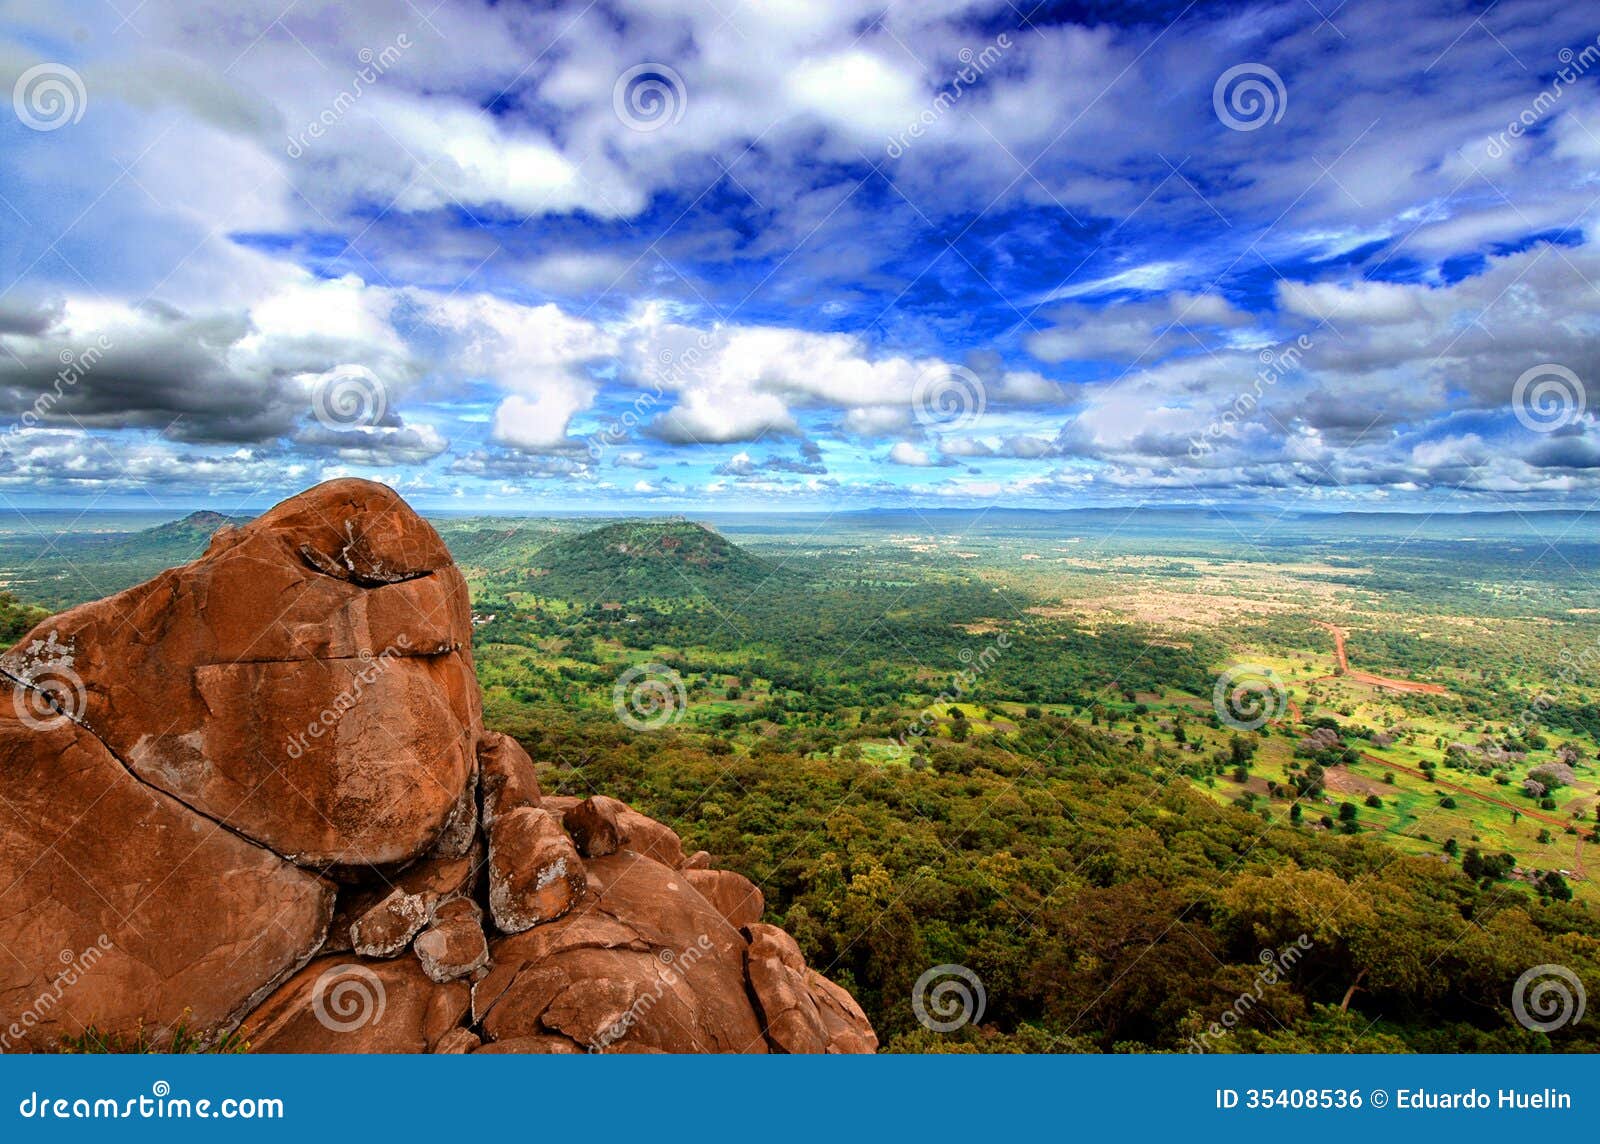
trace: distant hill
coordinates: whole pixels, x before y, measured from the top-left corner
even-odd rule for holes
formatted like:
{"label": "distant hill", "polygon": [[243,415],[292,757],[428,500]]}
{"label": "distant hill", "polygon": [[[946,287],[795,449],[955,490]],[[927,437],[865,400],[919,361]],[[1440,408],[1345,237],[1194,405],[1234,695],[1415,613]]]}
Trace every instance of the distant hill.
{"label": "distant hill", "polygon": [[98,538],[101,558],[117,562],[131,562],[137,565],[136,572],[147,578],[152,571],[189,562],[201,556],[216,531],[225,526],[241,526],[250,522],[250,517],[231,517],[214,511],[202,510],[191,513],[183,518],[134,532]]}
{"label": "distant hill", "polygon": [[616,523],[553,541],[535,553],[532,589],[542,594],[596,602],[653,597],[743,598],[769,582],[775,570],[706,526],[682,520],[647,520]]}
{"label": "distant hill", "polygon": [[136,546],[167,545],[196,546],[202,551],[216,531],[225,526],[242,526],[250,521],[251,517],[232,517],[210,510],[200,510],[178,520],[166,523],[131,534],[123,543]]}
{"label": "distant hill", "polygon": [[249,517],[231,517],[212,511],[196,511],[183,518],[135,531],[19,535],[0,538],[0,577],[20,598],[53,611],[96,597],[108,595],[148,579],[166,569],[200,558],[215,531],[222,526],[248,524]]}

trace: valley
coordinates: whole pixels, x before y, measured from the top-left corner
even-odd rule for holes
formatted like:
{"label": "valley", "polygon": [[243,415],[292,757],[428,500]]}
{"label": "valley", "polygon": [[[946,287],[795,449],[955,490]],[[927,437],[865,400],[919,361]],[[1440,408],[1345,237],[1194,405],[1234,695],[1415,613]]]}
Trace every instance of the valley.
{"label": "valley", "polygon": [[[1311,943],[1296,973],[1214,1051],[1521,1051],[1551,1046],[1495,1009],[1506,966],[1600,959],[1600,889],[1591,876],[1600,792],[1600,617],[1591,606],[1600,539],[1569,521],[1437,520],[1404,529],[1386,517],[1223,521],[1205,512],[988,513],[618,519],[442,516],[433,520],[469,581],[486,724],[523,742],[552,794],[616,793],[754,881],[811,962],[856,993],[891,1051],[1180,1051],[1240,989],[1264,950]],[[38,615],[199,554],[217,520],[205,515],[147,530],[0,536],[0,566],[17,615]],[[947,1038],[917,1027],[900,1002],[924,968],[958,961],[982,976],[990,1001],[986,1020]],[[1592,1017],[1555,1048],[1594,1044]]]}

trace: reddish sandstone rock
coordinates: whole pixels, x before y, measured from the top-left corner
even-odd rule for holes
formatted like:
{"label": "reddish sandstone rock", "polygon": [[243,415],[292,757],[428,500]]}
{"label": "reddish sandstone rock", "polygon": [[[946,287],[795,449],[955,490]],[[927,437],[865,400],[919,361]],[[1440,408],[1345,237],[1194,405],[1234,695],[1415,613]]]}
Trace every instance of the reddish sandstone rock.
{"label": "reddish sandstone rock", "polygon": [[806,971],[806,984],[812,999],[816,1005],[828,1038],[826,1051],[830,1053],[864,1054],[877,1052],[879,1042],[867,1016],[849,992],[809,967]]}
{"label": "reddish sandstone rock", "polygon": [[496,819],[489,833],[488,899],[495,925],[504,933],[517,933],[566,914],[587,886],[585,868],[572,842],[545,810],[522,806]]}
{"label": "reddish sandstone rock", "polygon": [[414,1053],[434,1051],[467,1014],[471,998],[466,983],[439,984],[429,980],[415,958],[370,962],[338,955],[315,960],[278,989],[248,1017],[241,1029],[253,1052]]}
{"label": "reddish sandstone rock", "polygon": [[37,726],[16,719],[11,685],[0,687],[0,929],[0,1049],[55,1049],[63,1035],[76,1035],[91,1022],[105,1034],[134,1035],[142,1021],[147,1031],[185,1020],[193,1030],[228,1027],[248,1010],[256,995],[306,962],[322,939],[332,906],[332,886],[239,837],[130,775],[88,730],[62,718]]}
{"label": "reddish sandstone rock", "polygon": [[421,896],[396,889],[351,924],[350,945],[354,953],[366,958],[389,958],[402,953],[429,921],[430,903]]}
{"label": "reddish sandstone rock", "polygon": [[680,873],[634,853],[620,853],[590,861],[590,895],[579,910],[553,922],[492,943],[495,966],[474,988],[474,1016],[488,1041],[509,1043],[519,1038],[560,1035],[584,1047],[610,1052],[646,1049],[675,1052],[765,1052],[767,1047],[745,988],[744,940]]}
{"label": "reddish sandstone rock", "polygon": [[475,836],[466,855],[454,857],[432,852],[398,872],[371,884],[341,886],[328,939],[321,952],[339,952],[352,949],[350,930],[354,923],[396,890],[420,897],[430,910],[442,899],[472,892],[484,861],[484,846]]}
{"label": "reddish sandstone rock", "polygon": [[877,1051],[877,1039],[867,1019],[847,992],[807,968],[798,946],[786,932],[772,925],[757,924],[746,927],[749,944],[747,955],[749,984],[761,1011],[766,1037],[775,1050],[786,1053],[857,1053]]}
{"label": "reddish sandstone rock", "polygon": [[735,929],[759,922],[764,911],[764,896],[759,888],[747,878],[732,871],[705,869],[686,869],[682,872],[688,881]]}
{"label": "reddish sandstone rock", "polygon": [[436,1043],[433,1052],[438,1055],[475,1053],[482,1044],[481,1039],[467,1028],[458,1027],[450,1030]]}
{"label": "reddish sandstone rock", "polygon": [[520,807],[541,807],[541,794],[533,762],[517,741],[509,736],[495,732],[486,732],[477,745],[477,756],[481,777],[480,781],[483,807],[482,819],[485,828],[492,826],[495,819]]}
{"label": "reddish sandstone rock", "polygon": [[463,797],[482,720],[471,660],[467,587],[435,532],[391,490],[368,481],[331,481],[285,502],[245,527],[218,534],[202,558],[118,595],[56,615],[25,638],[74,648],[73,669],[84,685],[82,720],[143,781],[285,857],[311,868],[395,864],[431,848]]}
{"label": "reddish sandstone rock", "polygon": [[539,805],[559,820],[563,820],[566,813],[580,804],[585,800],[574,796],[564,795],[544,794],[541,798]]}
{"label": "reddish sandstone rock", "polygon": [[681,838],[670,828],[638,812],[619,800],[606,796],[593,796],[565,813],[566,828],[585,857],[605,856],[624,848],[649,856],[665,865],[676,868],[685,864]]}
{"label": "reddish sandstone rock", "polygon": [[472,975],[488,965],[489,950],[482,926],[482,913],[477,904],[469,899],[457,898],[440,904],[434,909],[432,924],[415,940],[415,950],[426,974],[431,980],[441,983]]}

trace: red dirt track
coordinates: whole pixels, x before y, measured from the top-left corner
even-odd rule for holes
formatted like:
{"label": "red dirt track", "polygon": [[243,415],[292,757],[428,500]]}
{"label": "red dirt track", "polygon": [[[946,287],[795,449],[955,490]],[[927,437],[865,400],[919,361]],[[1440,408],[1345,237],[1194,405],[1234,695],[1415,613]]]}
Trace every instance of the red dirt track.
{"label": "red dirt track", "polygon": [[1345,679],[1377,687],[1405,693],[1446,695],[1450,692],[1442,685],[1390,678],[1349,668],[1345,648],[1346,633],[1342,628],[1324,621],[1312,621],[1332,633],[1335,643],[1335,659]]}

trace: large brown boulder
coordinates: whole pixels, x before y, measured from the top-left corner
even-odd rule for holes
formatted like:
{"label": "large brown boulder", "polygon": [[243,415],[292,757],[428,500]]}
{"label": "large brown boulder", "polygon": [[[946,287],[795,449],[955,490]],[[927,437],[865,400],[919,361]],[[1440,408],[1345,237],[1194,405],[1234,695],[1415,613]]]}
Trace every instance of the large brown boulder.
{"label": "large brown boulder", "polygon": [[143,781],[297,864],[309,867],[390,865],[415,858],[432,845],[463,799],[481,727],[480,704],[470,653],[470,612],[466,586],[437,533],[391,490],[370,481],[331,481],[281,504],[244,528],[219,531],[202,558],[125,592],[54,616],[18,645],[50,637],[75,651],[72,668],[82,685],[81,720]]}
{"label": "large brown boulder", "polygon": [[150,1034],[183,1018],[199,1030],[229,1026],[246,1012],[258,993],[305,963],[322,940],[333,904],[333,886],[254,845],[131,775],[91,732],[65,718],[26,724],[15,717],[15,687],[0,683],[0,777],[0,944],[9,954],[0,958],[0,1050],[52,1049],[92,1024],[102,1035],[132,1036],[143,1022]]}
{"label": "large brown boulder", "polygon": [[100,1034],[161,1036],[179,1024],[211,1038],[237,1030],[257,1052],[687,1052],[872,1051],[874,1035],[849,994],[809,970],[783,931],[760,925],[761,891],[700,852],[687,860],[676,832],[615,799],[541,795],[535,763],[513,738],[482,730],[466,586],[436,533],[387,487],[344,479],[292,498],[244,528],[220,531],[201,558],[121,594],[53,617],[0,659],[0,949],[0,1049],[51,1049],[91,1024]]}

